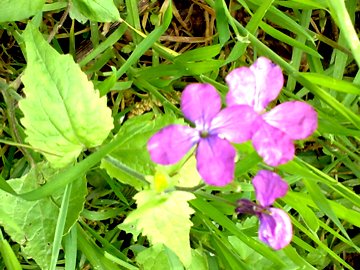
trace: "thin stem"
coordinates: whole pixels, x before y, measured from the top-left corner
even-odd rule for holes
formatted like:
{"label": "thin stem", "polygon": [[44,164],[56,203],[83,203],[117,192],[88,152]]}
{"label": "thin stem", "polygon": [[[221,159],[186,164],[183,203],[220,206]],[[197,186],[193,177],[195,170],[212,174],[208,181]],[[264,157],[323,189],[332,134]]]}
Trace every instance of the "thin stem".
{"label": "thin stem", "polygon": [[201,184],[191,187],[185,187],[175,186],[175,189],[181,191],[191,192],[195,192],[206,186],[206,184],[205,183],[201,183]]}
{"label": "thin stem", "polygon": [[[23,141],[18,131],[17,124],[17,120],[15,114],[15,108],[13,99],[9,96],[8,90],[9,88],[5,89],[1,88],[1,92],[4,98],[4,100],[7,106],[6,107],[6,111],[8,120],[10,127],[10,132],[12,137],[15,142],[20,144],[23,145]],[[34,167],[35,163],[34,159],[31,154],[27,149],[23,147],[19,147],[20,150],[26,158],[32,167]]]}
{"label": "thin stem", "polygon": [[229,205],[236,207],[238,206],[237,203],[238,202],[233,202],[225,199],[218,196],[213,195],[202,191],[196,191],[195,194],[207,199],[217,201],[222,202]]}

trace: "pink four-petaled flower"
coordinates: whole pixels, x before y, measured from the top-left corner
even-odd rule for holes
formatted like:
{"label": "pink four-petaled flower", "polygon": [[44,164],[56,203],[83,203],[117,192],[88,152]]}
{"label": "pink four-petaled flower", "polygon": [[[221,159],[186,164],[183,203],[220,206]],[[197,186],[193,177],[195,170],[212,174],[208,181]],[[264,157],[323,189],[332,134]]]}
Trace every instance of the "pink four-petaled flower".
{"label": "pink four-petaled flower", "polygon": [[227,104],[229,106],[242,104],[251,106],[259,115],[262,121],[260,126],[252,138],[252,142],[259,155],[263,158],[264,162],[272,166],[277,166],[293,159],[295,152],[293,140],[304,139],[313,133],[317,126],[317,114],[311,106],[304,102],[295,101],[285,102],[266,112],[265,109],[271,101],[275,100],[282,88],[284,81],[283,75],[280,68],[265,57],[260,57],[249,67],[241,67],[233,70],[227,75],[226,80],[229,87],[229,91],[226,98]]}
{"label": "pink four-petaled flower", "polygon": [[230,142],[241,143],[250,139],[259,126],[259,118],[252,108],[246,105],[235,105],[221,110],[221,99],[215,88],[209,84],[189,84],[184,90],[181,97],[181,109],[185,117],[193,123],[196,127],[192,127],[181,125],[171,125],[164,128],[150,138],[147,145],[147,148],[153,161],[159,164],[166,165],[172,164],[177,162],[195,145],[197,145],[196,151],[197,169],[199,173],[206,183],[211,185],[222,186],[228,184],[234,177],[235,160],[236,151]]}
{"label": "pink four-petaled flower", "polygon": [[184,89],[181,99],[181,108],[186,118],[195,124],[195,128],[181,125],[171,125],[161,130],[150,139],[147,146],[153,161],[163,165],[169,165],[177,162],[196,144],[197,169],[206,183],[220,186],[228,183],[234,178],[234,159],[236,152],[230,143],[240,143],[251,139],[256,150],[266,163],[272,166],[276,166],[285,163],[294,157],[295,151],[293,140],[307,138],[317,127],[317,115],[314,109],[304,102],[294,101],[286,102],[277,106],[268,112],[264,111],[268,104],[278,96],[284,81],[281,69],[266,58],[261,57],[256,60],[252,66],[238,68],[229,73],[226,79],[229,89],[226,99],[228,107],[221,111],[221,100],[215,88],[208,84],[190,84]]}

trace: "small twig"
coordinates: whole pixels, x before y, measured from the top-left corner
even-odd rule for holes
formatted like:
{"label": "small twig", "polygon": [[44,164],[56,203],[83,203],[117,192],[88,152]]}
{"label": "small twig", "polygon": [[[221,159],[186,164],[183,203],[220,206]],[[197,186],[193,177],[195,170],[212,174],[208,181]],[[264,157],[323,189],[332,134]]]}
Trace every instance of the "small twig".
{"label": "small twig", "polygon": [[174,16],[183,27],[188,31],[190,31],[189,27],[188,26],[181,17],[179,13],[178,9],[177,9],[175,4],[173,0],[172,2],[172,11]]}
{"label": "small twig", "polygon": [[182,43],[205,43],[213,40],[214,36],[204,37],[193,37],[175,36],[162,36],[158,39],[161,41],[166,41]]}
{"label": "small twig", "polygon": [[62,26],[67,17],[69,13],[70,6],[68,3],[67,9],[66,7],[65,11],[59,21],[52,30],[48,37],[47,42],[50,43],[57,33]]}

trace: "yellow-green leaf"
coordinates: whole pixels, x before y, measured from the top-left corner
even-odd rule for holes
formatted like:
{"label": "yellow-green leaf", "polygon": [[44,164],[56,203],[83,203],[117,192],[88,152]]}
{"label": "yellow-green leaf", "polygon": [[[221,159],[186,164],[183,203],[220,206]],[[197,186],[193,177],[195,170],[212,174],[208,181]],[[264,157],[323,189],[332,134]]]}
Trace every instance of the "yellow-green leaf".
{"label": "yellow-green leaf", "polygon": [[26,98],[20,101],[19,105],[24,114],[21,122],[24,126],[28,141],[32,146],[55,154],[55,155],[43,153],[50,163],[55,167],[63,167],[74,161],[84,149],[100,145],[108,135],[113,126],[113,122],[110,109],[106,105],[106,97],[99,98],[99,93],[74,61],[70,55],[61,55],[44,40],[41,34],[30,22],[23,34],[26,47],[27,66],[22,80],[25,86],[24,90]]}
{"label": "yellow-green leaf", "polygon": [[191,264],[191,250],[189,236],[191,226],[190,215],[194,213],[194,210],[188,205],[188,201],[193,199],[196,197],[191,193],[180,191],[175,191],[171,193],[159,194],[155,191],[149,190],[138,192],[134,197],[137,204],[137,209],[132,212],[125,221],[127,223],[136,222],[137,229],[142,230],[142,233],[147,236],[152,245],[158,244],[164,244],[175,253],[186,267]]}
{"label": "yellow-green leaf", "polygon": [[25,19],[36,14],[36,13],[41,11],[43,6],[45,2],[45,0],[15,0],[17,1],[11,0],[0,0],[0,6],[1,10],[0,15],[0,22],[15,21],[17,21]]}

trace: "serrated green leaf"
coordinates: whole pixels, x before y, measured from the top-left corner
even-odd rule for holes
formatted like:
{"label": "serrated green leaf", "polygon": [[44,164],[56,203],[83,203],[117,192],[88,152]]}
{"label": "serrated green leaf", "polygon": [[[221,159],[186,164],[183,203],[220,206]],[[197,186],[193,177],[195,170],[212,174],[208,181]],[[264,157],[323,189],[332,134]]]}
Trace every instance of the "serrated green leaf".
{"label": "serrated green leaf", "polygon": [[136,262],[141,265],[141,269],[148,270],[166,270],[170,269],[175,270],[184,270],[183,266],[181,262],[175,254],[169,249],[165,246],[161,244],[157,244],[139,253],[136,258]]}
{"label": "serrated green leaf", "polygon": [[81,12],[79,13],[92,21],[103,22],[112,22],[120,20],[120,16],[118,10],[114,4],[113,0],[73,0],[72,2],[77,12]]}
{"label": "serrated green leaf", "polygon": [[128,120],[120,129],[117,135],[123,138],[117,148],[109,155],[101,161],[101,168],[104,168],[110,176],[115,178],[124,183],[131,185],[139,190],[144,186],[144,182],[139,179],[135,174],[151,175],[154,173],[156,164],[152,162],[146,147],[148,141],[152,135],[162,128],[170,124],[179,123],[183,123],[183,120],[177,119],[173,116],[161,115],[156,116],[152,113],[148,113]]}
{"label": "serrated green leaf", "polygon": [[154,245],[160,243],[165,245],[174,252],[185,266],[189,266],[191,263],[191,252],[189,236],[191,226],[190,215],[194,213],[194,210],[188,205],[188,201],[196,198],[193,194],[181,191],[175,191],[171,193],[163,194],[159,194],[151,190],[138,192],[134,197],[137,204],[137,209],[132,212],[125,221],[125,223],[130,223],[136,220],[138,229],[143,231],[141,232],[147,236],[150,242]]}
{"label": "serrated green leaf", "polygon": [[[61,200],[61,191],[53,198],[47,197],[43,199],[35,201],[27,201],[21,198],[0,190],[0,223],[13,240],[20,244],[24,253],[28,256],[33,258],[42,269],[48,269],[50,264],[52,244],[54,236],[59,210],[59,205],[56,201]],[[29,191],[39,187],[52,175],[59,171],[52,169],[46,164],[39,164],[27,174],[21,178],[13,179],[7,181],[16,192],[21,193]],[[64,231],[68,231],[78,218],[84,204],[86,192],[86,182],[82,178],[73,183],[77,188],[72,191],[71,196],[67,219]]]}
{"label": "serrated green leaf", "polygon": [[24,114],[21,122],[25,127],[26,139],[32,146],[56,154],[54,155],[43,153],[49,162],[55,167],[64,167],[75,160],[84,149],[100,145],[108,135],[113,126],[111,114],[111,110],[106,105],[106,97],[100,98],[98,92],[94,90],[93,85],[75,62],[70,55],[60,55],[44,40],[41,34],[30,22],[23,34],[27,55],[27,67],[22,80],[25,86],[26,98],[20,101],[19,105]]}
{"label": "serrated green leaf", "polygon": [[0,0],[0,5],[1,9],[0,16],[0,23],[2,22],[13,21],[17,21],[25,19],[41,11],[43,6],[45,2],[45,0],[31,0],[33,1],[25,0]]}

